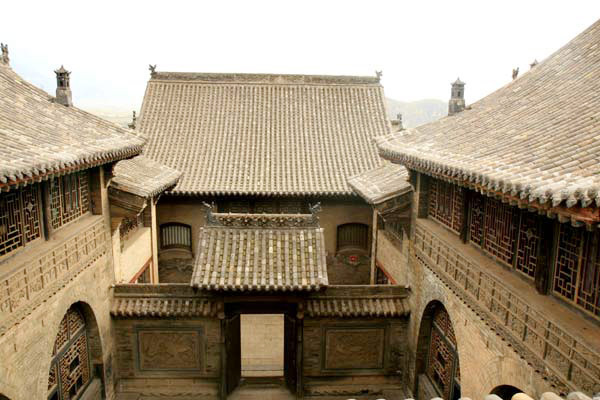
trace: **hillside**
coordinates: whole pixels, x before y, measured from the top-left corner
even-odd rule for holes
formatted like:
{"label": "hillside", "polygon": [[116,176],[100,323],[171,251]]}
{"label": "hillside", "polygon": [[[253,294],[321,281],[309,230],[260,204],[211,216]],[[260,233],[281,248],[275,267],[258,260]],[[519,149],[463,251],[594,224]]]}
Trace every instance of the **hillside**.
{"label": "hillside", "polygon": [[427,99],[410,102],[405,102],[392,99],[386,97],[387,114],[390,119],[396,119],[398,113],[401,113],[403,117],[403,126],[406,128],[410,128],[434,121],[442,117],[447,115],[448,109],[447,103],[436,99]]}

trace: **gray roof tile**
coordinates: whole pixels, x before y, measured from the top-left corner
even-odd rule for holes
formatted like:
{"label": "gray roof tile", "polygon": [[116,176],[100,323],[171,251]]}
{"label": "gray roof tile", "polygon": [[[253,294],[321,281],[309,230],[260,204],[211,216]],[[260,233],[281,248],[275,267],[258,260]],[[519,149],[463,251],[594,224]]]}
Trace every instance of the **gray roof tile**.
{"label": "gray roof tile", "polygon": [[348,183],[355,191],[370,204],[379,204],[389,199],[405,193],[413,189],[408,181],[408,172],[405,167],[395,164],[385,163],[380,166],[357,175],[348,179]]}
{"label": "gray roof tile", "polygon": [[66,107],[53,101],[52,96],[24,80],[7,65],[0,64],[0,183],[9,185],[18,181],[26,181],[37,177],[100,164],[132,156],[141,152],[145,140],[133,131],[128,130],[74,107]]}
{"label": "gray roof tile", "polygon": [[115,166],[113,170],[113,178],[111,181],[111,187],[143,197],[153,197],[163,192],[176,184],[181,175],[180,172],[156,162],[142,155],[130,159],[119,161]]}
{"label": "gray roof tile", "polygon": [[554,206],[564,203],[568,208],[577,204],[586,208],[594,202],[600,207],[600,167],[597,156],[600,144],[600,19],[561,49],[520,77],[474,104],[467,110],[426,125],[376,138],[380,154],[386,158],[415,169],[482,187],[486,190],[498,191],[530,201],[549,202]]}
{"label": "gray roof tile", "polygon": [[183,176],[174,189],[174,194],[243,195],[347,195],[353,194],[346,181],[349,177],[381,164],[371,138],[389,133],[390,128],[385,113],[382,88],[377,78],[357,77],[290,75],[222,74],[156,72],[148,83],[140,117],[139,130],[150,137],[145,152],[151,158],[183,172]]}

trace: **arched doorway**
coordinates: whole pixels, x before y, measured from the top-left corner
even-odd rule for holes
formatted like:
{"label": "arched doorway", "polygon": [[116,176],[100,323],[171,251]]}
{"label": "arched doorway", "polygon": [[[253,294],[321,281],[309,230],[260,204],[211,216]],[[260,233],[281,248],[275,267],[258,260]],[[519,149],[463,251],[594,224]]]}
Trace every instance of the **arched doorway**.
{"label": "arched doorway", "polygon": [[[89,386],[96,375],[103,382],[102,371],[102,353],[98,328],[92,311],[85,303],[76,303],[69,308],[60,323],[53,349],[48,381],[48,400],[68,400],[80,398]],[[96,385],[96,390],[104,391],[103,384]]]}
{"label": "arched doorway", "polygon": [[522,393],[523,391],[522,390],[510,385],[500,385],[493,389],[490,394],[494,394],[498,396],[504,400],[511,400],[514,395],[518,393]]}
{"label": "arched doorway", "polygon": [[440,397],[446,400],[455,400],[460,398],[460,370],[458,352],[456,340],[450,317],[441,302],[433,301],[426,307],[421,321],[417,349],[416,377],[415,381],[417,385],[416,389],[417,393],[422,394],[424,398]]}

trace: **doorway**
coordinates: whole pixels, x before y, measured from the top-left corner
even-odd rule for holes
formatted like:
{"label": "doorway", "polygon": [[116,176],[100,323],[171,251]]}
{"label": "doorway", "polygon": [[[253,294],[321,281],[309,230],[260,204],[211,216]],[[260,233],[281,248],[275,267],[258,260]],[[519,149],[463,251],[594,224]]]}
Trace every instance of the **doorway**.
{"label": "doorway", "polygon": [[284,314],[241,314],[241,374],[242,378],[254,377],[283,377],[284,373]]}
{"label": "doorway", "polygon": [[302,322],[296,318],[296,304],[274,303],[228,303],[226,307],[226,317],[222,322],[225,348],[221,398],[242,399],[257,392],[266,391],[278,393],[277,398],[294,398],[300,387],[299,371],[301,371],[301,346],[299,347]]}

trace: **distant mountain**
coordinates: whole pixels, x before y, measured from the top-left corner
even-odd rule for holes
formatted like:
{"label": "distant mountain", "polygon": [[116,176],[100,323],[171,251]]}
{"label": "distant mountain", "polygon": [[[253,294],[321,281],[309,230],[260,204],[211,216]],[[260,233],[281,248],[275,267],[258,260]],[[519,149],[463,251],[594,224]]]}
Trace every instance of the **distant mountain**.
{"label": "distant mountain", "polygon": [[403,119],[403,124],[404,128],[411,128],[430,122],[434,121],[442,117],[447,115],[448,110],[448,106],[447,102],[435,99],[427,99],[410,102],[405,102],[387,98],[386,99],[387,114],[389,118],[393,120],[397,118],[397,114],[401,112]]}
{"label": "distant mountain", "polygon": [[123,127],[128,127],[128,125],[132,120],[132,113],[130,110],[126,110],[118,108],[87,108],[86,106],[85,110],[97,116],[114,123],[119,125]]}

